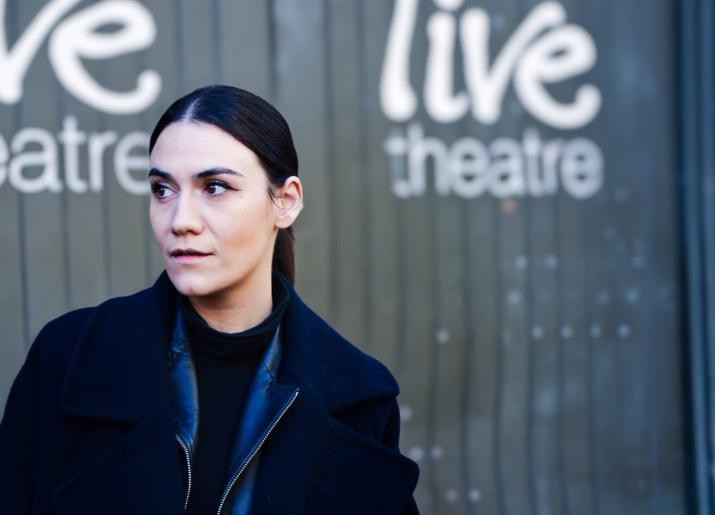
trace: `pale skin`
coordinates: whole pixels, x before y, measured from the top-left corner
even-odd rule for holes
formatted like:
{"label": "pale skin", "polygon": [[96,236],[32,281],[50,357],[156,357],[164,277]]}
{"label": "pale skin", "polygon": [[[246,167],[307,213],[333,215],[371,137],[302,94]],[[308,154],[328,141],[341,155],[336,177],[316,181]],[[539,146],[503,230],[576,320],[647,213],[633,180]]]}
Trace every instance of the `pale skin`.
{"label": "pale skin", "polygon": [[[178,291],[187,297],[195,309],[211,327],[224,332],[241,332],[257,325],[269,315],[273,308],[271,273],[274,243],[279,229],[291,226],[303,208],[302,184],[297,176],[289,177],[281,188],[271,186],[277,198],[271,198],[268,193],[270,182],[255,153],[229,134],[215,126],[200,122],[173,122],[163,130],[151,152],[149,178],[152,188],[149,214],[152,231],[161,251],[169,278]],[[210,255],[193,261],[181,260],[169,254],[177,248],[191,248]]]}

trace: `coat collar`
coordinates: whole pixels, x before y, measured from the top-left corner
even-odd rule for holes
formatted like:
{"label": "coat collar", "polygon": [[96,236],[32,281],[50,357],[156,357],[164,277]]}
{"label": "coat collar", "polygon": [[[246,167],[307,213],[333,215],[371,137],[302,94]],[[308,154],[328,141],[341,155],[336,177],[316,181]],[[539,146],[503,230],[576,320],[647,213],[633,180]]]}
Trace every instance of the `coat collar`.
{"label": "coat collar", "polygon": [[[288,282],[290,301],[281,323],[282,358],[273,391],[285,397],[299,386],[301,394],[279,423],[266,445],[271,452],[263,452],[256,480],[254,507],[257,513],[398,513],[416,486],[418,471],[416,465],[398,452],[351,430],[328,415],[369,399],[398,395],[398,385],[384,366],[346,341],[304,303]],[[100,504],[91,507],[106,514],[131,513],[181,512],[183,480],[176,444],[170,390],[164,370],[170,357],[172,331],[176,309],[176,291],[164,270],[152,286],[133,295],[111,299],[93,309],[82,330],[60,393],[61,408],[69,414],[128,427],[120,438],[115,429],[107,432],[108,443],[101,455],[93,456],[81,470],[68,479],[53,492],[53,502],[60,510],[84,512],[89,508],[87,492],[92,492]],[[128,497],[117,492],[133,492]]]}
{"label": "coat collar", "polygon": [[[164,270],[151,287],[129,296],[110,299],[93,310],[82,331],[61,392],[61,406],[67,411],[78,415],[119,421],[136,422],[144,418],[156,403],[167,400],[167,390],[160,366],[170,357],[171,334],[176,306],[176,290]],[[398,395],[399,389],[397,383],[381,364],[349,343],[303,302],[290,283],[283,277],[289,292],[290,301],[282,320],[283,346],[278,382],[301,387],[330,413],[372,398]]]}

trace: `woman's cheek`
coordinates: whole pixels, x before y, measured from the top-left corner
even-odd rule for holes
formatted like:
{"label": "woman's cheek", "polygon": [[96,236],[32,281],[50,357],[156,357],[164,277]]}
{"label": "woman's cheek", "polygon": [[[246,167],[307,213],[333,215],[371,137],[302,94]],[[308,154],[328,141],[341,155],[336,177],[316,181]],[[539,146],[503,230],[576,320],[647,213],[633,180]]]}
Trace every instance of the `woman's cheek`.
{"label": "woman's cheek", "polygon": [[151,220],[151,224],[152,234],[156,242],[163,255],[166,250],[166,242],[167,236],[166,224],[159,219],[154,216]]}

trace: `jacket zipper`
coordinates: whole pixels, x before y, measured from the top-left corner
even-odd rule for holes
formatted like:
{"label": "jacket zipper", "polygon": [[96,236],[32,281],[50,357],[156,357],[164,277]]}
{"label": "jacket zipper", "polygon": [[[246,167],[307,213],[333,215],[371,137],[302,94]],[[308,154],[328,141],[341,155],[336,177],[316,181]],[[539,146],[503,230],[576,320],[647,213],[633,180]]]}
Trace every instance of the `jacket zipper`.
{"label": "jacket zipper", "polygon": [[179,435],[176,435],[177,440],[182,448],[184,452],[186,460],[187,472],[187,489],[184,506],[184,511],[186,511],[188,504],[189,497],[191,489],[192,480],[191,465],[190,455],[188,449],[188,447]]}
{"label": "jacket zipper", "polygon": [[296,399],[299,393],[299,389],[294,392],[292,397],[264,434],[258,445],[233,477],[225,491],[222,497],[220,504],[218,508],[217,515],[221,515],[222,510],[227,499],[228,495],[239,477],[258,452],[274,428]]}

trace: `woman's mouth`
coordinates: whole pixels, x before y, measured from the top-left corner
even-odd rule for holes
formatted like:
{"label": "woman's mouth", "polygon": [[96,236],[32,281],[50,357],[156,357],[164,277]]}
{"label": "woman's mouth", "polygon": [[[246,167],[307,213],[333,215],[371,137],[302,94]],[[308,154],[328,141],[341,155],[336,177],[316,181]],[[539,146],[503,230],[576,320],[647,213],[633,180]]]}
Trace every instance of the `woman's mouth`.
{"label": "woman's mouth", "polygon": [[175,262],[187,264],[198,262],[211,255],[210,253],[205,253],[198,251],[194,249],[178,249],[170,252],[170,256]]}

